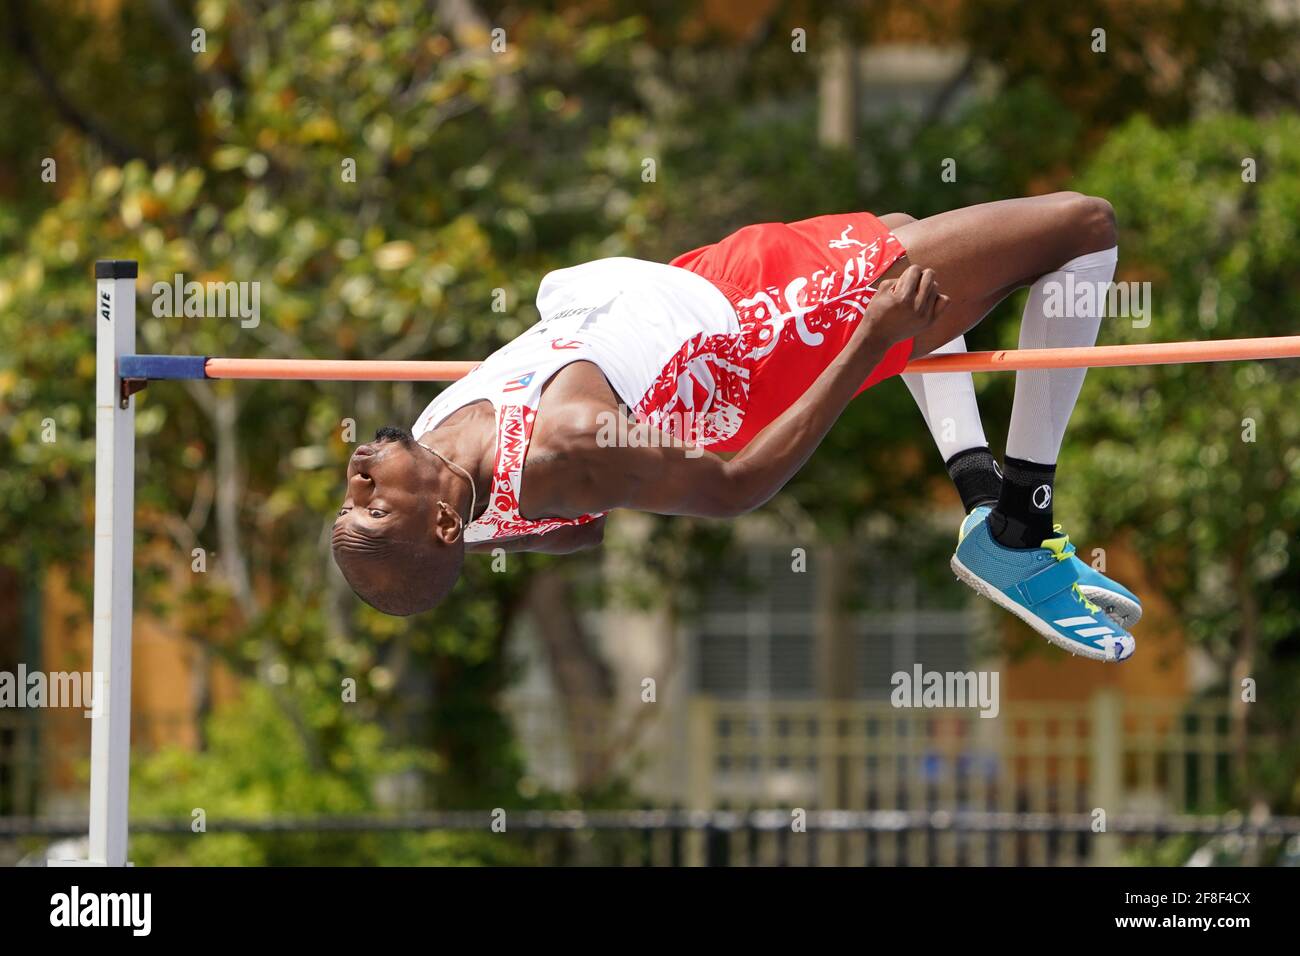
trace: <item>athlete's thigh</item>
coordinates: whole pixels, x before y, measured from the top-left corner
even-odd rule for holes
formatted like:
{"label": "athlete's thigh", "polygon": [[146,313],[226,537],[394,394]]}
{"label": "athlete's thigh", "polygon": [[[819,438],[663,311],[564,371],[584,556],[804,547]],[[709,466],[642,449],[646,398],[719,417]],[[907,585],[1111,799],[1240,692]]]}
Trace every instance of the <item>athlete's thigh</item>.
{"label": "athlete's thigh", "polygon": [[1106,203],[1074,193],[1058,193],[1045,196],[992,202],[950,211],[891,229],[907,251],[906,262],[934,270],[940,291],[952,302],[931,328],[916,338],[913,357],[924,355],[970,329],[1005,296],[1079,255],[1113,244],[1113,226]]}
{"label": "athlete's thigh", "polygon": [[[925,356],[964,334],[976,325],[1003,300],[1024,283],[1016,282],[1003,287],[981,298],[975,299],[955,299],[950,297],[948,303],[929,328],[914,338],[911,359]],[[882,275],[881,279],[897,279],[912,263],[908,256],[904,254]],[[946,295],[945,287],[940,282],[940,289]]]}
{"label": "athlete's thigh", "polygon": [[1101,248],[1102,223],[1098,220],[1109,215],[1106,203],[1075,193],[1058,193],[1045,196],[997,201],[954,210],[898,226],[892,230],[907,251],[910,262],[934,270],[942,291],[956,300],[979,301],[1001,289],[1026,284],[1079,255]]}

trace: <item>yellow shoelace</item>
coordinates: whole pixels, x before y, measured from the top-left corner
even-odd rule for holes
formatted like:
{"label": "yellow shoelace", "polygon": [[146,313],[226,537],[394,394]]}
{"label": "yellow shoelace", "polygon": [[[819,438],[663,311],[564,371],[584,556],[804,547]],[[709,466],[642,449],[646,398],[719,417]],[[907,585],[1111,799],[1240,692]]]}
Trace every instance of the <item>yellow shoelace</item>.
{"label": "yellow shoelace", "polygon": [[[1053,552],[1053,556],[1057,562],[1064,561],[1071,557],[1074,553],[1070,546],[1069,536],[1062,533],[1062,526],[1058,524],[1052,527],[1061,537],[1047,540],[1054,541],[1060,541],[1060,549],[1053,548],[1044,540],[1043,545]],[[1090,613],[1097,613],[1103,610],[1084,595],[1076,582],[1071,588],[1076,597]]]}

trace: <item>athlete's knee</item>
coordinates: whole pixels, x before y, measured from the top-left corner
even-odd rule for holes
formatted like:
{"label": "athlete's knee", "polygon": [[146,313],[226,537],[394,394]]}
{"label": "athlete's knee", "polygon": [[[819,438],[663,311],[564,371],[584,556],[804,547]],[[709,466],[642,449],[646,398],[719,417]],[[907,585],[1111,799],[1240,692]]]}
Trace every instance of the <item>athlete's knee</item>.
{"label": "athlete's knee", "polygon": [[887,228],[894,229],[917,221],[916,217],[906,213],[899,212],[895,212],[879,216],[880,220]]}
{"label": "athlete's knee", "polygon": [[1116,216],[1113,207],[1109,201],[1101,197],[1091,196],[1076,192],[1061,193],[1069,229],[1078,242],[1078,255],[1111,248],[1117,245],[1118,235]]}

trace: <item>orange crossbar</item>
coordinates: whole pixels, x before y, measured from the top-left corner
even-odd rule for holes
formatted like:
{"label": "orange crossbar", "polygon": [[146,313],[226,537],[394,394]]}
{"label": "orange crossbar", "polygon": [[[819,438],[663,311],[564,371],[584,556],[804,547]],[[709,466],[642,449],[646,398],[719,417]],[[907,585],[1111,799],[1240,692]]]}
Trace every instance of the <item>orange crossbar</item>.
{"label": "orange crossbar", "polygon": [[978,372],[1032,369],[1135,366],[1290,358],[1300,357],[1300,336],[1275,337],[1201,341],[1028,350],[1012,350],[938,355],[911,361],[905,369],[910,372],[944,372],[965,371]]}
{"label": "orange crossbar", "polygon": [[[1135,366],[1291,358],[1300,358],[1300,335],[1278,337],[1030,350],[1009,350],[938,355],[911,361],[905,371],[919,373],[1008,371],[1026,369]],[[418,361],[247,359],[208,358],[205,367],[207,378],[223,379],[391,381],[452,381],[463,377],[479,363],[468,361]]]}
{"label": "orange crossbar", "polygon": [[205,365],[207,378],[220,379],[390,381],[450,381],[462,378],[480,363],[469,361],[425,361],[250,359],[208,358]]}

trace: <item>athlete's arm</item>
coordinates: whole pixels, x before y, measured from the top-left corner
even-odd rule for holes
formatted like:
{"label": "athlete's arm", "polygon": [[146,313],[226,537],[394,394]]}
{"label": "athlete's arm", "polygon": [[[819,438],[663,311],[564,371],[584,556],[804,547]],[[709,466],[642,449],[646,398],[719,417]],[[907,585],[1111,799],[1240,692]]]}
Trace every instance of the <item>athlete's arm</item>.
{"label": "athlete's arm", "polygon": [[[923,332],[948,300],[939,294],[933,271],[909,265],[896,282],[883,281],[846,346],[809,388],[792,406],[758,433],[745,449],[728,461],[706,451],[679,447],[627,447],[590,449],[585,477],[597,510],[625,507],[658,513],[710,517],[733,517],[756,509],[774,497],[808,459],[871,372],[895,343]],[[643,441],[629,440],[627,445],[660,445],[639,435]],[[629,428],[629,439],[633,432],[654,430],[645,424]]]}

